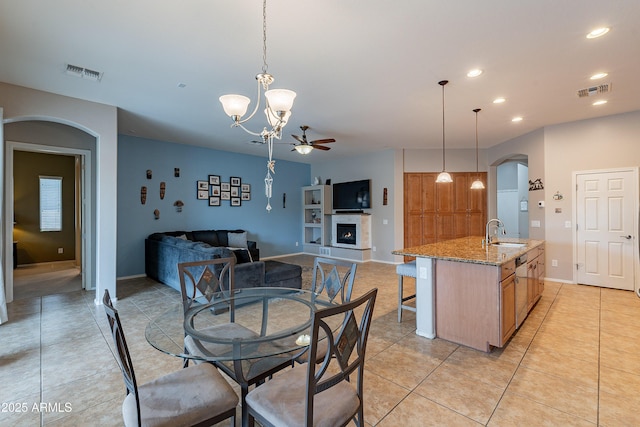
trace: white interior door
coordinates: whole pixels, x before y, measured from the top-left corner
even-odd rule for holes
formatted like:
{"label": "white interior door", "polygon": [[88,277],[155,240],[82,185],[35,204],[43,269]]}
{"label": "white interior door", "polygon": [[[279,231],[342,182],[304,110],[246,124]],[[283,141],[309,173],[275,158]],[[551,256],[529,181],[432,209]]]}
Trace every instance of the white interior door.
{"label": "white interior door", "polygon": [[627,290],[634,290],[637,259],[638,169],[626,169],[625,170],[582,172],[576,174],[576,217],[577,283]]}

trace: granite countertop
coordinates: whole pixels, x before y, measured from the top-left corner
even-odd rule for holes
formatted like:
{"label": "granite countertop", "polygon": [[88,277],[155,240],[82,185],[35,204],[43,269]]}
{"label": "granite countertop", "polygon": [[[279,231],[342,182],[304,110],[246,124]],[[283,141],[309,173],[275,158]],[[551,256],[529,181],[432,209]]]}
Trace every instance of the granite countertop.
{"label": "granite countertop", "polygon": [[444,260],[473,263],[499,266],[543,244],[543,240],[521,239],[496,239],[500,242],[513,243],[524,243],[526,246],[502,246],[493,244],[488,247],[483,247],[482,242],[483,236],[471,236],[462,238],[447,240],[435,243],[391,251],[395,255],[399,255],[430,258]]}

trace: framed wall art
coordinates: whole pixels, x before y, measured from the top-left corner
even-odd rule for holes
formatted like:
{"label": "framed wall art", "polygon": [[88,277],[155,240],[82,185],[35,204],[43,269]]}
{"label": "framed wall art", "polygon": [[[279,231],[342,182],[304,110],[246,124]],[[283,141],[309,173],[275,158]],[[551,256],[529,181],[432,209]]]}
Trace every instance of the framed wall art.
{"label": "framed wall art", "polygon": [[251,191],[251,187],[250,184],[242,184],[241,187],[241,192],[245,193],[249,193]]}
{"label": "framed wall art", "polygon": [[246,201],[250,200],[250,193],[248,192],[242,192],[241,195],[241,200]]}
{"label": "framed wall art", "polygon": [[219,197],[221,192],[221,189],[219,185],[212,185],[210,186],[211,194],[212,196],[216,196]]}
{"label": "framed wall art", "polygon": [[239,177],[230,177],[230,185],[233,186],[240,186],[241,184],[241,178]]}
{"label": "framed wall art", "polygon": [[212,185],[220,185],[220,176],[218,175],[209,175],[209,184]]}
{"label": "framed wall art", "polygon": [[230,192],[228,191],[221,191],[220,195],[220,199],[223,200],[230,200],[231,198]]}
{"label": "framed wall art", "polygon": [[231,186],[231,191],[230,189],[231,197],[239,197],[240,195],[240,187],[236,186]]}
{"label": "framed wall art", "polygon": [[197,181],[197,199],[200,200],[207,200],[209,196],[209,185],[207,181]]}
{"label": "framed wall art", "polygon": [[226,192],[230,191],[230,183],[226,182],[222,182],[220,185],[221,187],[221,191],[223,192],[227,191]]}
{"label": "framed wall art", "polygon": [[215,197],[211,196],[213,197],[209,197],[209,206],[220,206],[220,197]]}
{"label": "framed wall art", "polygon": [[232,197],[231,200],[231,206],[239,206],[241,205],[241,201],[240,197]]}

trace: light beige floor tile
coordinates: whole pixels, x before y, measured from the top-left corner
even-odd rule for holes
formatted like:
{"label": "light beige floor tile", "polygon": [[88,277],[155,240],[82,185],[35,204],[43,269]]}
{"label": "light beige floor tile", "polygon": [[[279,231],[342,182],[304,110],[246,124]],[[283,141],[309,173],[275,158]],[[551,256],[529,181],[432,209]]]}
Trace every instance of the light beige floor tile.
{"label": "light beige floor tile", "polygon": [[490,385],[480,381],[474,380],[464,373],[450,367],[442,366],[435,371],[428,377],[415,389],[415,393],[476,421],[483,424],[488,421],[505,389]]}
{"label": "light beige floor tile", "polygon": [[612,368],[621,370],[631,374],[640,375],[640,342],[633,338],[622,336],[613,335],[603,331],[601,337],[600,363],[602,367]]}
{"label": "light beige floor tile", "polygon": [[28,396],[40,390],[40,348],[34,350],[17,352],[0,358],[0,386],[0,402],[9,402],[19,398]]}
{"label": "light beige floor tile", "polygon": [[122,418],[122,411],[121,407],[122,399],[118,398],[112,400],[92,405],[83,410],[72,410],[64,415],[64,417],[54,419],[45,425],[55,427],[88,426],[113,427],[121,427],[123,423]]}
{"label": "light beige floor tile", "polygon": [[5,426],[18,427],[28,427],[39,426],[41,423],[41,414],[39,410],[40,400],[40,393],[2,401],[2,407],[0,413],[0,425]]}
{"label": "light beige floor tile", "polygon": [[365,372],[364,381],[365,386],[364,401],[364,419],[370,424],[375,425],[392,409],[410,393],[410,390],[401,387],[391,381],[371,372]]}
{"label": "light beige floor tile", "polygon": [[492,356],[488,354],[461,346],[447,358],[442,367],[454,368],[461,374],[473,379],[502,389],[506,388],[517,368],[518,364],[508,360]]}
{"label": "light beige floor tile", "polygon": [[520,367],[517,371],[507,390],[511,392],[535,401],[539,403],[559,410],[593,423],[597,423],[598,397],[597,389],[588,388],[583,386],[578,382],[555,376],[528,368]]}
{"label": "light beige floor tile", "polygon": [[[366,369],[371,372],[392,381],[396,384],[407,389],[412,390],[434,370],[438,366],[442,363],[442,360],[434,357],[410,350],[401,345],[395,344],[376,356],[366,361]],[[405,369],[410,365],[413,369]]]}
{"label": "light beige floor tile", "polygon": [[480,426],[481,424],[440,405],[426,398],[415,394],[411,394],[406,398],[385,417],[377,426],[382,427],[395,427],[399,426],[408,427],[438,426],[459,427],[469,427]]}
{"label": "light beige floor tile", "polygon": [[565,337],[559,337],[552,333],[546,332],[539,332],[531,343],[530,350],[538,349],[550,352],[558,353],[567,357],[579,359],[593,363],[597,363],[599,355],[598,350],[598,342],[583,340],[569,339]]}
{"label": "light beige floor tile", "polygon": [[486,426],[493,427],[536,426],[562,426],[591,427],[597,425],[559,410],[510,392],[507,392],[502,398],[495,412]]}
{"label": "light beige floor tile", "polygon": [[640,375],[631,374],[618,368],[601,367],[600,372],[600,391],[620,396],[620,397],[627,396],[632,397],[637,399],[640,388]]}
{"label": "light beige floor tile", "polygon": [[546,350],[538,347],[529,350],[523,359],[520,366],[540,372],[578,382],[585,387],[597,389],[599,376],[597,363],[576,358],[568,357],[556,352]]}
{"label": "light beige floor tile", "polygon": [[638,390],[636,389],[634,393],[621,395],[617,394],[611,394],[604,391],[600,391],[599,404],[599,425],[605,427],[630,426],[640,426],[640,402],[638,398]]}

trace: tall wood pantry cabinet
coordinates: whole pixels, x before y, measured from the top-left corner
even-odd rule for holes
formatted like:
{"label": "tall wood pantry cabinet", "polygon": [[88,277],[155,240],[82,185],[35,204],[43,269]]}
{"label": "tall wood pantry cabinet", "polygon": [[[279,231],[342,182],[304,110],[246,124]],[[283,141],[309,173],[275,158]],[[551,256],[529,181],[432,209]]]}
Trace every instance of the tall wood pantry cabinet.
{"label": "tall wood pantry cabinet", "polygon": [[487,196],[486,189],[476,190],[470,189],[471,183],[479,176],[486,186],[487,178],[486,172],[451,172],[453,183],[436,183],[437,173],[404,173],[404,247],[412,247],[444,240],[474,235],[483,236],[487,217]]}

